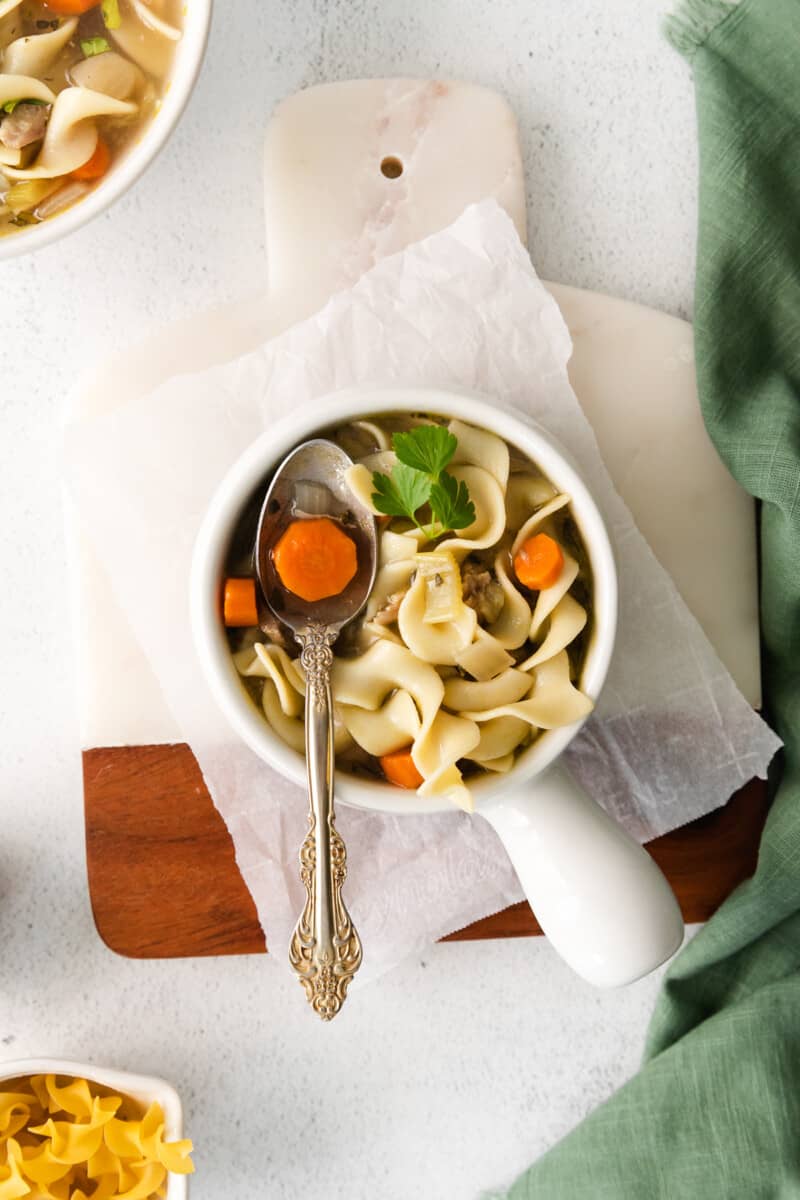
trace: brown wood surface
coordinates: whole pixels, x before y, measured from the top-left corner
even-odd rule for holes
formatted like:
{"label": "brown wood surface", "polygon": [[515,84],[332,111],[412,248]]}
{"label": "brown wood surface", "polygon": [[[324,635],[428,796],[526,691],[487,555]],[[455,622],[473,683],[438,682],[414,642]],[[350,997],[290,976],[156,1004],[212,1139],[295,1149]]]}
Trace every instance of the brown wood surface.
{"label": "brown wood surface", "polygon": [[[266,949],[253,901],[236,867],[232,841],[210,797],[193,754],[186,744],[91,749],[83,755],[88,875],[92,906],[98,933],[113,951],[135,958],[257,953]],[[752,874],[767,806],[765,784],[753,780],[722,809],[651,843],[648,848],[667,875],[679,899],[686,921],[705,921],[740,881]],[[446,940],[528,936],[541,932],[527,903],[521,903],[476,923]]]}

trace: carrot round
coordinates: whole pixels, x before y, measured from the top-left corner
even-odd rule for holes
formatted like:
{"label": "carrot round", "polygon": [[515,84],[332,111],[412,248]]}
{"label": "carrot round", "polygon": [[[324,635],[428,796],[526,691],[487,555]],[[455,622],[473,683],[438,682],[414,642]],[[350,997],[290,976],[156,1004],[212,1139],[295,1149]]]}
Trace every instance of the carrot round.
{"label": "carrot round", "polygon": [[558,579],[564,564],[564,557],[560,544],[547,534],[539,533],[527,539],[520,548],[514,558],[514,570],[520,583],[533,590],[543,590],[553,585]]}
{"label": "carrot round", "polygon": [[223,612],[225,625],[229,627],[251,627],[259,624],[256,594],[256,581],[252,578],[227,578],[224,585]]}
{"label": "carrot round", "polygon": [[97,6],[101,0],[44,0],[43,6],[47,9],[59,15],[80,15]]}
{"label": "carrot round", "polygon": [[111,161],[111,154],[107,144],[103,139],[98,137],[95,150],[90,158],[71,173],[73,178],[83,181],[91,181],[101,178],[107,171]]}
{"label": "carrot round", "polygon": [[387,780],[399,787],[416,790],[424,781],[422,776],[413,761],[410,748],[406,747],[379,757],[380,765]]}
{"label": "carrot round", "polygon": [[312,602],[340,594],[355,576],[357,568],[357,553],[354,541],[329,517],[297,519],[286,529],[273,550],[273,562],[280,580],[287,589],[304,600]]}

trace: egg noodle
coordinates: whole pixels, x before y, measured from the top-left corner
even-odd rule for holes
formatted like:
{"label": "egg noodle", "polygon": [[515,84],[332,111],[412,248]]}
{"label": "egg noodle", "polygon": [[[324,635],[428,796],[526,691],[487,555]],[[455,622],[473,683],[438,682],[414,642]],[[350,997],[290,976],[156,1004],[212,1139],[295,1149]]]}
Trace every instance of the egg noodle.
{"label": "egg noodle", "polygon": [[84,1078],[70,1078],[60,1084],[56,1075],[33,1075],[6,1084],[0,1094],[0,1200],[148,1200],[165,1195],[167,1173],[189,1174],[195,1169],[189,1157],[193,1143],[188,1140],[164,1142],[165,1117],[160,1105],[153,1102],[141,1116],[141,1108],[130,1098],[90,1083]]}
{"label": "egg noodle", "polygon": [[[466,485],[476,518],[464,529],[429,538],[426,529],[383,517],[376,579],[357,633],[337,646],[332,681],[335,710],[337,764],[349,770],[353,751],[377,759],[407,746],[422,782],[417,791],[424,797],[443,797],[469,811],[474,804],[461,767],[495,773],[509,772],[518,753],[544,731],[585,718],[593,705],[572,680],[579,680],[590,583],[587,562],[566,494],[558,493],[530,461],[511,457],[508,445],[498,436],[454,420],[446,426],[458,443],[449,471],[457,483]],[[304,748],[305,679],[293,647],[263,641],[261,632],[253,629],[234,652],[235,665],[250,686],[263,679],[260,699],[266,719],[278,735],[301,754]],[[349,449],[360,435],[372,449],[358,458],[346,477],[354,498],[380,516],[374,502],[374,474],[391,472],[396,460],[384,423],[379,419],[350,425],[332,435]],[[522,586],[514,573],[514,557],[520,547],[540,531],[558,538],[564,560],[553,583],[536,591]]]}

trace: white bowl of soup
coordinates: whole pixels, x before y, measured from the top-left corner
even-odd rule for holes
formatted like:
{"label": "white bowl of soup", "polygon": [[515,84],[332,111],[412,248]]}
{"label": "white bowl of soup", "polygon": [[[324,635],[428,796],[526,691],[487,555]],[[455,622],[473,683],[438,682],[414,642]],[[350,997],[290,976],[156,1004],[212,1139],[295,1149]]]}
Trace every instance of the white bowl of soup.
{"label": "white bowl of soup", "polygon": [[[564,451],[532,421],[482,397],[426,390],[393,388],[341,391],[273,425],[233,466],[213,498],[196,543],[191,584],[192,625],[199,659],[224,716],[259,757],[302,786],[307,781],[303,745],[304,681],[292,637],[271,614],[252,577],[252,547],[259,507],[274,471],[288,452],[313,436],[337,440],[355,462],[347,480],[358,503],[373,507],[378,524],[379,558],[375,583],[365,610],[336,646],[332,680],[336,720],[336,795],[343,803],[384,812],[421,815],[461,807],[490,821],[506,846],[538,920],[561,955],[585,978],[603,987],[629,982],[657,967],[681,944],[683,925],[674,896],[650,857],[587,796],[558,760],[591,712],[602,687],[613,652],[617,615],[617,578],[609,536],[594,500]],[[443,447],[446,463],[439,478],[454,501],[437,521],[433,498],[410,517],[390,498],[399,458],[407,466],[420,440]],[[226,608],[236,589],[248,594],[256,610]]]}
{"label": "white bowl of soup", "polygon": [[37,249],[79,228],[109,206],[138,178],[168,139],[186,104],[201,66],[210,24],[211,0],[21,0],[0,0],[0,259]]}

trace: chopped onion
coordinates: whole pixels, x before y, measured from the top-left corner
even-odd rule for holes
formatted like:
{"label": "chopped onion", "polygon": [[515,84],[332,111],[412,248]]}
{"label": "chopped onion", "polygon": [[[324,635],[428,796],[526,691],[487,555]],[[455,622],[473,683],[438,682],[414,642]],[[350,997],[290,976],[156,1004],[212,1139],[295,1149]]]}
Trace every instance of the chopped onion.
{"label": "chopped onion", "polygon": [[84,182],[74,181],[62,187],[44,200],[34,211],[34,215],[41,220],[52,216],[73,204],[91,190],[90,184]]}
{"label": "chopped onion", "polygon": [[144,87],[145,79],[143,72],[134,63],[115,51],[108,51],[83,59],[72,66],[69,73],[71,81],[75,84],[110,96],[119,100],[128,100],[130,96]]}
{"label": "chopped onion", "polygon": [[330,490],[327,486],[319,482],[304,480],[295,481],[293,492],[294,508],[295,513],[311,516],[324,515],[330,511],[332,498]]}
{"label": "chopped onion", "polygon": [[56,178],[48,179],[27,179],[19,181],[9,188],[5,196],[5,203],[16,215],[33,210],[42,201],[56,189],[60,186],[60,180]]}

